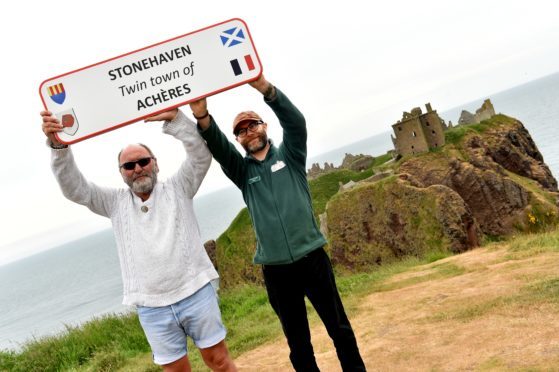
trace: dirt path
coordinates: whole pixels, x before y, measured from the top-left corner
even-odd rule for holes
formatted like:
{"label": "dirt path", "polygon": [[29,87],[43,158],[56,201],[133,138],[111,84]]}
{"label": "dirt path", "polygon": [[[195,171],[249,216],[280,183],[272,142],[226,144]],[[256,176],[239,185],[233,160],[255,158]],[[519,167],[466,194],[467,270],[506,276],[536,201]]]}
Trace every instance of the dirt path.
{"label": "dirt path", "polygon": [[[559,371],[559,304],[538,297],[533,283],[552,282],[556,296],[559,273],[559,253],[546,253],[518,260],[508,260],[507,250],[503,247],[496,249],[479,249],[432,263],[393,277],[387,285],[393,285],[395,289],[375,293],[363,298],[357,311],[351,318],[368,371],[401,371],[520,370],[530,369]],[[241,355],[236,361],[240,371],[291,371],[286,342],[282,338]],[[313,343],[318,363],[322,371],[341,371],[333,346],[322,325],[318,324],[312,330]],[[455,272],[438,279],[435,274],[444,270]]]}

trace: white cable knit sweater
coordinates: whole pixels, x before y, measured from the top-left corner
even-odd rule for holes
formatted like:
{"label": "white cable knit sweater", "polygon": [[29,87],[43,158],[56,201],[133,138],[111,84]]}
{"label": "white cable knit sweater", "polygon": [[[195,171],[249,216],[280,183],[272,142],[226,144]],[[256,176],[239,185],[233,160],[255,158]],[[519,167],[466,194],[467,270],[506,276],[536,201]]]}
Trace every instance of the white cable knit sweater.
{"label": "white cable knit sweater", "polygon": [[[188,157],[183,163],[177,173],[164,182],[157,183],[149,198],[144,202],[128,188],[115,189],[98,186],[86,180],[77,167],[70,149],[52,150],[52,169],[65,197],[72,201],[87,207],[93,212],[111,218],[119,256],[123,285],[123,304],[156,307],[172,304],[189,296],[218,276],[203,246],[193,208],[193,199],[210,165],[212,157],[203,140],[197,132],[195,124],[180,111],[173,121],[164,123],[163,132],[169,134],[182,141]],[[147,212],[142,211],[141,206],[147,206]]]}

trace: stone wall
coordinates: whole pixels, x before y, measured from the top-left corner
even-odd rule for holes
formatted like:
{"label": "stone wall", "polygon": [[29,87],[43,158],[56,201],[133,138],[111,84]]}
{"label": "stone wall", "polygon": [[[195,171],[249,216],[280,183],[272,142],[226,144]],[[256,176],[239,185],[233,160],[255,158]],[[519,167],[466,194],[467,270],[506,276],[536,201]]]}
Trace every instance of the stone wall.
{"label": "stone wall", "polygon": [[476,112],[475,117],[476,123],[489,119],[495,115],[495,111],[493,106],[490,100],[486,99],[482,105]]}
{"label": "stone wall", "polygon": [[428,143],[423,132],[421,123],[418,117],[412,118],[393,125],[394,130],[396,134],[396,151],[401,155],[422,153],[429,150]]}
{"label": "stone wall", "polygon": [[441,120],[436,112],[437,111],[431,111],[420,117],[424,134],[428,144],[428,148],[435,148],[443,146],[445,144],[444,127]]}
{"label": "stone wall", "polygon": [[358,154],[360,155],[354,155],[346,153],[344,158],[340,167],[335,167],[333,163],[329,163],[325,162],[323,168],[317,163],[313,163],[310,169],[307,170],[307,179],[314,179],[319,176],[330,172],[336,170],[343,169],[347,169],[355,171],[362,171],[367,169],[371,167],[374,162],[375,158],[370,155]]}
{"label": "stone wall", "polygon": [[333,167],[333,163],[329,163],[325,162],[324,164],[324,168],[320,167],[319,163],[313,163],[310,169],[307,170],[307,178],[312,179],[313,179],[325,173],[338,169],[339,168]]}
{"label": "stone wall", "polygon": [[479,123],[484,120],[490,119],[491,117],[495,116],[495,111],[490,99],[485,99],[481,107],[477,109],[475,115],[465,110],[463,110],[460,117],[458,122],[460,125],[465,124],[474,124]]}
{"label": "stone wall", "polygon": [[410,113],[404,112],[401,120],[392,126],[395,134],[392,138],[396,151],[399,155],[416,154],[429,151],[429,149],[443,146],[445,142],[444,132],[445,126],[435,110],[432,110],[430,103],[426,104],[427,111],[424,115],[419,107],[412,109]]}

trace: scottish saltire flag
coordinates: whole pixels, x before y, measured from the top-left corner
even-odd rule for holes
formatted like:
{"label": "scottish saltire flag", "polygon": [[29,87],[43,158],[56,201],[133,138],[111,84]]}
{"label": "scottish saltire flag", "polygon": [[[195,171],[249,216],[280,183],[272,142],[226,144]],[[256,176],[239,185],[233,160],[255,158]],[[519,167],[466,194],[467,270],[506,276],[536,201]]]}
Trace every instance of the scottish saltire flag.
{"label": "scottish saltire flag", "polygon": [[63,84],[61,83],[55,85],[47,87],[50,98],[51,98],[54,102],[58,104],[62,104],[64,102],[66,95]]}
{"label": "scottish saltire flag", "polygon": [[241,27],[235,27],[230,29],[229,29],[222,32],[220,36],[222,42],[224,46],[229,47],[231,47],[235,45],[243,43],[245,41],[245,37]]}
{"label": "scottish saltire flag", "polygon": [[255,69],[255,66],[253,61],[251,55],[245,55],[244,58],[244,63],[242,67],[241,64],[242,60],[239,63],[239,59],[235,59],[230,61],[235,76],[241,75],[244,72],[251,71]]}

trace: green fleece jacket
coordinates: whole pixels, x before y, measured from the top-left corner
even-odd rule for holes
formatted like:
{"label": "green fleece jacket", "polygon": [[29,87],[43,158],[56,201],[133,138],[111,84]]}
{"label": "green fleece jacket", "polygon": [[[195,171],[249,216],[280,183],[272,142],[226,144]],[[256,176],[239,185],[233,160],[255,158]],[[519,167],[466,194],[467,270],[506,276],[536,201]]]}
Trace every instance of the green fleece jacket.
{"label": "green fleece jacket", "polygon": [[214,157],[221,165],[224,172],[240,189],[249,211],[256,235],[257,245],[253,263],[270,265],[293,263],[312,251],[325,245],[326,241],[319,229],[314,217],[309,187],[306,176],[306,145],[307,135],[305,119],[301,113],[280,90],[276,88],[276,98],[266,102],[277,116],[283,129],[283,142],[277,147],[272,143],[265,159],[261,162],[249,155],[243,157],[231,142],[230,143],[212,118],[209,128],[201,133]]}

